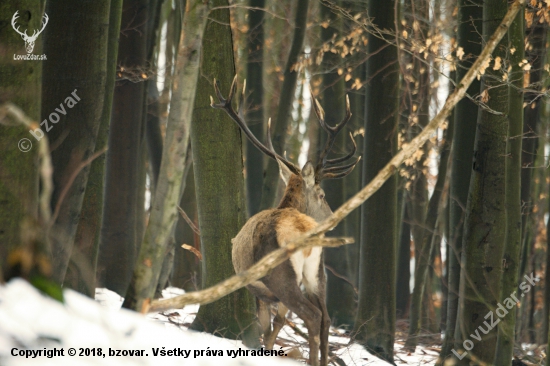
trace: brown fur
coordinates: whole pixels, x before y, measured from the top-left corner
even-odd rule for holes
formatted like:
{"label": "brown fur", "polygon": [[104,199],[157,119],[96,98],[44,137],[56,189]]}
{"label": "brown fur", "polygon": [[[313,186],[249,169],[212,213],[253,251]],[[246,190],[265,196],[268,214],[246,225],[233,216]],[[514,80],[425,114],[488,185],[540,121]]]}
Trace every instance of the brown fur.
{"label": "brown fur", "polygon": [[303,194],[302,194],[304,187],[303,188],[304,183],[302,178],[296,175],[292,175],[290,178],[283,197],[277,208],[294,208],[301,212],[305,212],[306,203]]}

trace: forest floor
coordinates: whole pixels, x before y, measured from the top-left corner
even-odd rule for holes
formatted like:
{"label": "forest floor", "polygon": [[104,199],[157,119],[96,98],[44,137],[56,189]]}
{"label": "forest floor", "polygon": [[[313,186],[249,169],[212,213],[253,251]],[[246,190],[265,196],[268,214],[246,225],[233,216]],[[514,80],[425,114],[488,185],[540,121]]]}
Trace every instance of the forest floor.
{"label": "forest floor", "polygon": [[[104,289],[96,289],[96,302],[71,290],[64,290],[65,304],[44,296],[23,280],[13,280],[4,286],[0,286],[0,366],[31,365],[151,365],[251,366],[260,364],[258,357],[231,357],[232,352],[246,349],[240,341],[224,339],[208,334],[189,331],[188,327],[194,318],[199,306],[187,306],[182,310],[173,310],[145,317],[130,311],[120,309],[122,298],[114,293]],[[261,366],[280,365],[303,365],[308,357],[307,332],[301,320],[291,314],[278,339],[275,349],[281,347],[290,356],[296,357],[296,362],[289,357],[261,357]],[[350,341],[349,334],[343,329],[331,328],[330,337],[331,365],[390,365],[371,354],[359,345]],[[402,351],[403,341],[398,335],[395,348],[395,365],[434,365],[439,350],[434,346],[421,346],[412,354]],[[175,349],[188,354],[162,357],[160,352]],[[184,293],[180,289],[170,288],[164,291],[165,298]],[[54,349],[63,349],[64,354],[48,359],[47,353]],[[136,350],[144,354],[142,358],[129,353]],[[69,349],[75,349],[76,355],[68,356]]]}

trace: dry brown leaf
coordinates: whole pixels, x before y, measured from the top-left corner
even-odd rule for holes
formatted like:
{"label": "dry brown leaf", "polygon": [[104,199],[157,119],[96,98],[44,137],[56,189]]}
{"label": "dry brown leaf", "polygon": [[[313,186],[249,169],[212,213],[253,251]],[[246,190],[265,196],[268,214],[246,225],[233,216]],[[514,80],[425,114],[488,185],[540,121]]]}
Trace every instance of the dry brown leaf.
{"label": "dry brown leaf", "polygon": [[182,244],[181,246],[182,248],[191,252],[196,255],[199,260],[202,260],[202,256],[201,252],[194,247],[190,245],[186,244]]}

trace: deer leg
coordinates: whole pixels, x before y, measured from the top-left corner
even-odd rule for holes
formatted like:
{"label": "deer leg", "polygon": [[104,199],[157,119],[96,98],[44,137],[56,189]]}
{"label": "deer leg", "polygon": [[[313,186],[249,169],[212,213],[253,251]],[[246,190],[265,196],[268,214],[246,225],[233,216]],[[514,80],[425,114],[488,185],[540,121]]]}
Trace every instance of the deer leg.
{"label": "deer leg", "polygon": [[278,334],[284,325],[285,323],[286,315],[289,309],[279,301],[277,313],[273,321],[273,330],[269,338],[267,338],[266,345],[266,349],[272,350]]}
{"label": "deer leg", "polygon": [[267,340],[271,338],[272,333],[271,328],[271,314],[270,310],[272,305],[263,301],[256,297],[257,302],[257,306],[258,318],[263,336],[263,342],[267,349],[271,349],[267,347]]}
{"label": "deer leg", "polygon": [[328,356],[329,344],[328,339],[330,326],[331,322],[325,302],[324,297],[313,293],[308,295],[308,297],[312,303],[313,303],[318,307],[322,314],[321,324],[320,331],[320,340],[321,362],[321,366],[328,366]]}
{"label": "deer leg", "polygon": [[306,295],[311,302],[319,309],[322,315],[320,326],[320,338],[321,366],[328,366],[328,358],[329,344],[328,340],[331,321],[326,306],[326,281],[323,254],[321,250],[319,262],[312,261],[305,263],[303,283],[306,291]]}
{"label": "deer leg", "polygon": [[308,330],[310,353],[310,364],[313,366],[319,366],[319,356],[320,335],[322,316],[321,310],[304,296],[296,281],[296,276],[293,269],[288,261],[277,267],[267,276],[262,279],[265,284],[282,303],[290,310],[303,320]]}

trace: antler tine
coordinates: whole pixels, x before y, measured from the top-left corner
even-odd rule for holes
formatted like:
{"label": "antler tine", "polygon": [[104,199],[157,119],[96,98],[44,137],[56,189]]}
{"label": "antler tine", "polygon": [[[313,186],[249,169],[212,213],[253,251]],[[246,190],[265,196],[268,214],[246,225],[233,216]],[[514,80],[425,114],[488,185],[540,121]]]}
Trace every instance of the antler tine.
{"label": "antler tine", "polygon": [[323,169],[323,174],[328,173],[335,173],[339,172],[344,171],[355,166],[359,161],[361,158],[361,156],[359,156],[355,161],[349,164],[345,165],[327,168]]}
{"label": "antler tine", "polygon": [[12,18],[12,19],[11,23],[13,28],[16,32],[22,36],[25,35],[26,37],[26,29],[24,33],[19,30],[19,26],[16,26],[16,21],[19,17],[18,13],[18,9],[14,14]]}
{"label": "antler tine", "polygon": [[265,154],[274,159],[279,160],[283,163],[295,174],[299,174],[301,170],[295,165],[275,152],[271,142],[270,134],[268,134],[268,148],[258,140],[250,130],[247,125],[238,113],[233,109],[232,102],[233,97],[236,93],[237,75],[235,75],[231,87],[230,94],[226,100],[221,93],[218,82],[214,79],[214,89],[220,103],[216,104],[211,96],[211,107],[224,110],[237,124],[246,135],[253,145]]}
{"label": "antler tine", "polygon": [[342,178],[346,176],[352,172],[358,162],[361,160],[359,156],[359,159],[347,170],[343,172],[337,173],[325,173],[321,175],[321,179],[335,179]]}
{"label": "antler tine", "polygon": [[352,150],[346,155],[342,157],[333,159],[327,159],[325,165],[331,165],[338,164],[347,160],[352,157],[355,153],[357,149],[357,146],[355,141],[351,132],[349,133],[353,146]]}
{"label": "antler tine", "polygon": [[[346,94],[346,114],[342,121],[335,126],[331,127],[326,124],[324,120],[324,112],[320,106],[319,102],[314,98],[315,103],[314,103],[316,114],[323,116],[319,120],[322,127],[329,135],[326,142],[325,146],[319,157],[319,160],[317,166],[317,170],[322,169],[327,163],[327,157],[331,150],[333,146],[337,135],[349,121],[351,118],[351,112],[349,98]],[[338,159],[334,159],[331,161],[338,160]],[[318,109],[320,109],[319,112],[318,114]]]}

